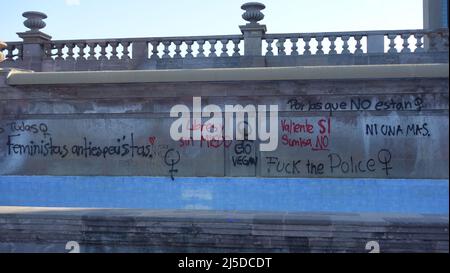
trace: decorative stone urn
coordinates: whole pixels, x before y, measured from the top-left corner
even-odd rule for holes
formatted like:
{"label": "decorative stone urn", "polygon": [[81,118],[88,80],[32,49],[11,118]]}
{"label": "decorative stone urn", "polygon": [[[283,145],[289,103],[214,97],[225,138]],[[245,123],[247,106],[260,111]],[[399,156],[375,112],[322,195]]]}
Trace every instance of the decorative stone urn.
{"label": "decorative stone urn", "polygon": [[31,30],[28,31],[30,32],[38,32],[47,25],[46,24],[46,23],[42,20],[47,18],[47,15],[41,12],[31,11],[27,11],[29,12],[25,12],[21,15],[26,18],[28,19],[24,21],[24,25]]}
{"label": "decorative stone urn", "polygon": [[47,18],[47,15],[41,12],[35,11],[27,11],[22,14],[23,17],[27,18],[23,23],[25,27],[26,27],[30,30],[23,32],[17,33],[19,37],[23,39],[24,44],[41,44],[51,40],[51,36],[41,31],[47,24],[42,20]]}
{"label": "decorative stone urn", "polygon": [[264,9],[265,9],[265,5],[261,3],[255,2],[248,2],[250,3],[246,3],[241,6],[241,9],[245,10],[245,12],[242,16],[243,19],[250,22],[246,25],[259,25],[258,22],[264,19],[264,14],[260,11]]}
{"label": "decorative stone urn", "polygon": [[7,47],[7,44],[1,41],[0,42],[0,62],[4,61],[5,60],[5,56],[4,55],[1,51],[3,49]]}

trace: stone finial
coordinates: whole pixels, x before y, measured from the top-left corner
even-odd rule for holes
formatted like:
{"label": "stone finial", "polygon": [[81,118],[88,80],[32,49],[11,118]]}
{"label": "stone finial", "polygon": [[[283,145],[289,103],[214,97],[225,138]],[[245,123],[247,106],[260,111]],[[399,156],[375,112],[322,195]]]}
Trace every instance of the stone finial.
{"label": "stone finial", "polygon": [[5,56],[4,55],[1,51],[3,49],[7,47],[7,44],[1,41],[0,42],[0,62],[4,61],[5,60]]}
{"label": "stone finial", "polygon": [[249,22],[247,25],[259,25],[258,22],[264,19],[264,14],[260,11],[265,9],[265,5],[261,3],[255,2],[248,2],[250,3],[246,3],[241,6],[241,9],[245,10],[245,12],[242,16],[243,19]]}
{"label": "stone finial", "polygon": [[27,11],[29,12],[25,12],[21,15],[26,18],[28,19],[24,21],[24,25],[31,30],[28,31],[30,32],[38,32],[46,26],[46,23],[42,20],[47,18],[47,15],[41,12],[31,11]]}
{"label": "stone finial", "polygon": [[47,18],[47,15],[41,12],[33,11],[29,11],[22,13],[23,17],[28,18],[24,22],[25,27],[29,28],[29,31],[17,33],[24,41],[24,43],[40,43],[51,40],[51,36],[47,35],[47,34],[40,31],[42,29],[46,26],[46,23],[42,20]]}
{"label": "stone finial", "polygon": [[244,56],[262,56],[262,42],[263,36],[267,30],[266,26],[258,23],[260,21],[264,18],[264,14],[260,11],[265,9],[265,5],[261,3],[255,2],[250,2],[242,5],[241,9],[245,10],[245,12],[242,16],[243,19],[249,22],[245,25],[239,26],[241,31],[244,36]]}

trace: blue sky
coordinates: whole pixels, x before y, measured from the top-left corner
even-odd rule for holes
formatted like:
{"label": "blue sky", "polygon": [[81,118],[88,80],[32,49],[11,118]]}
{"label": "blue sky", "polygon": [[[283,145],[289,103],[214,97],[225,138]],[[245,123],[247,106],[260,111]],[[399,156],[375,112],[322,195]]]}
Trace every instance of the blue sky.
{"label": "blue sky", "polygon": [[[237,0],[75,0],[2,0],[0,19],[1,32],[0,40],[9,41],[20,40],[15,33],[26,30],[22,23],[24,19],[21,15],[24,11],[33,10],[42,11],[48,15],[47,26],[44,31],[55,39],[74,39],[173,36],[239,34],[239,25],[244,24],[241,14],[240,5],[249,1]],[[422,0],[260,0],[268,7],[263,11],[267,17],[261,22],[267,25],[269,33],[316,32],[388,29],[418,29],[423,27],[422,16]]]}

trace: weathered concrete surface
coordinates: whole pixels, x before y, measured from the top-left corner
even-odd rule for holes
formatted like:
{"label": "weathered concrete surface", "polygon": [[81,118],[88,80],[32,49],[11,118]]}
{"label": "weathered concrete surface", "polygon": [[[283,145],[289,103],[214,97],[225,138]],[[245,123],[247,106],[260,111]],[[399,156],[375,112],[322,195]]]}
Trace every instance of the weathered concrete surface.
{"label": "weathered concrete surface", "polygon": [[113,84],[136,83],[165,83],[188,82],[203,82],[270,81],[293,80],[336,80],[379,79],[442,78],[449,75],[449,65],[444,63],[434,64],[382,65],[320,66],[309,67],[305,66],[258,68],[230,69],[231,68],[163,70],[155,71],[150,70],[138,71],[94,71],[72,72],[42,72],[36,73],[13,69],[7,78],[7,84],[13,86],[34,85],[77,84],[81,83],[88,84]]}
{"label": "weathered concrete surface", "polygon": [[380,253],[397,252],[439,252],[448,253],[448,215],[415,215],[371,214],[284,213],[205,211],[168,211],[87,209],[0,207],[0,252],[69,252],[65,245],[70,241],[75,241],[79,244],[81,253],[96,252],[232,252],[272,252],[324,252],[367,253],[366,245],[374,240],[378,244]]}
{"label": "weathered concrete surface", "polygon": [[[417,65],[403,67],[405,78],[386,79],[372,75],[363,80],[360,73],[336,79],[271,80],[271,81],[252,80],[183,82],[115,83],[69,84],[9,85],[2,83],[0,90],[0,175],[120,175],[194,177],[252,176],[271,177],[401,178],[448,179],[448,77],[417,72]],[[224,109],[224,105],[279,105],[278,148],[273,152],[260,152],[258,142],[240,141],[173,141],[169,135],[169,127],[175,119],[169,116],[170,108],[177,104],[184,104],[192,108],[193,96],[202,96],[202,105],[215,104]],[[201,130],[202,124],[191,124],[192,131]],[[298,128],[311,127],[309,131],[294,131]],[[335,67],[338,76],[345,67]],[[444,65],[441,72],[448,71],[448,66]],[[387,71],[393,67],[385,66]]]}

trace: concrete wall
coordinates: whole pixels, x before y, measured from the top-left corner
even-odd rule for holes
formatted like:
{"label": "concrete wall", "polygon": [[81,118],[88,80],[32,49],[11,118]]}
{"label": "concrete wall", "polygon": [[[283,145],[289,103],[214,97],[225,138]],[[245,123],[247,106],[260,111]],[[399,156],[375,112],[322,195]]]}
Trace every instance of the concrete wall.
{"label": "concrete wall", "polygon": [[[162,83],[71,84],[6,86],[2,87],[1,150],[1,175],[117,175],[195,177],[213,177],[232,176],[245,177],[384,178],[417,178],[448,179],[448,84],[446,78],[411,78],[407,79],[292,80],[260,81],[231,80],[227,82]],[[172,105],[183,104],[192,107],[193,96],[201,96],[203,105],[214,104],[225,110],[225,105],[277,105],[279,109],[278,136],[278,148],[272,152],[260,152],[258,141],[205,140],[201,141],[173,141],[168,131],[176,119],[169,116]],[[191,131],[201,131],[201,124],[194,124]]]}
{"label": "concrete wall", "polygon": [[411,214],[402,215],[390,214],[366,214],[350,213],[342,214],[320,213],[288,213],[199,211],[137,210],[58,209],[13,207],[0,207],[0,222],[2,229],[0,236],[0,252],[89,253],[101,252],[110,253],[136,252],[213,253],[302,253],[307,252],[370,253],[373,249],[377,253],[448,253],[448,216]]}
{"label": "concrete wall", "polygon": [[[330,68],[324,72],[320,67],[297,73],[268,69],[256,70],[242,69],[220,73],[190,70],[191,82],[182,81],[184,72],[153,71],[93,74],[82,82],[78,73],[23,74],[9,77],[8,84],[0,86],[0,175],[103,176],[123,176],[166,177],[174,180],[192,177],[225,177],[306,178],[405,179],[448,179],[448,65],[417,65],[413,66],[348,67]],[[201,96],[203,105],[216,104],[223,108],[225,104],[279,105],[279,141],[277,151],[261,153],[258,141],[173,141],[169,135],[169,127],[175,119],[169,116],[170,107],[181,103],[192,107],[193,96]],[[311,128],[309,132],[293,132],[294,123]],[[443,190],[428,180],[434,196]],[[265,73],[273,76],[270,81],[257,78]]]}

